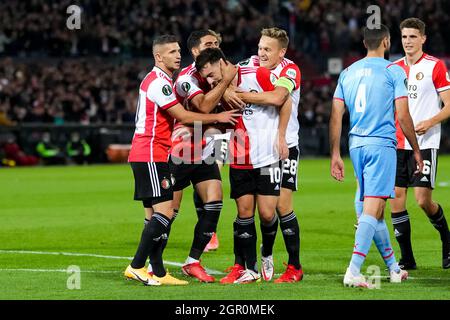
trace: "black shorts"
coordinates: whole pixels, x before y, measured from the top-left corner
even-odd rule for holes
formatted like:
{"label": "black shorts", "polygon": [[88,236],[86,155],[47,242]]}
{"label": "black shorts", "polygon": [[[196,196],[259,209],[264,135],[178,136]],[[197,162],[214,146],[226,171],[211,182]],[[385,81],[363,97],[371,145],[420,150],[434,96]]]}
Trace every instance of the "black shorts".
{"label": "black shorts", "polygon": [[173,199],[173,177],[169,169],[168,163],[164,162],[131,162],[130,164],[134,175],[135,185],[134,200],[140,200],[144,201],[148,204],[146,207],[162,202],[168,201]]}
{"label": "black shorts", "polygon": [[297,145],[293,147],[289,148],[289,157],[282,161],[282,170],[283,168],[282,182],[281,186],[284,188],[289,189],[293,191],[297,191],[297,175],[299,159],[299,149]]}
{"label": "black shorts", "polygon": [[216,162],[211,163],[213,164],[208,164],[204,162],[197,164],[196,163],[190,164],[184,164],[186,163],[175,164],[182,161],[174,162],[171,157],[169,161],[170,170],[173,175],[174,179],[174,183],[173,190],[178,191],[182,190],[187,187],[188,187],[191,182],[194,186],[198,183],[209,180],[221,180],[220,171],[218,166]]}
{"label": "black shorts", "polygon": [[422,173],[415,176],[413,174],[416,169],[416,164],[412,150],[403,150],[399,149],[397,152],[397,162],[396,181],[395,186],[404,188],[411,187],[425,187],[434,190],[437,171],[438,159],[438,149],[428,149],[420,150],[423,158],[424,166]]}
{"label": "black shorts", "polygon": [[230,168],[229,174],[231,191],[230,198],[236,199],[247,194],[280,196],[280,184],[282,180],[281,160],[271,165],[255,169],[244,169]]}

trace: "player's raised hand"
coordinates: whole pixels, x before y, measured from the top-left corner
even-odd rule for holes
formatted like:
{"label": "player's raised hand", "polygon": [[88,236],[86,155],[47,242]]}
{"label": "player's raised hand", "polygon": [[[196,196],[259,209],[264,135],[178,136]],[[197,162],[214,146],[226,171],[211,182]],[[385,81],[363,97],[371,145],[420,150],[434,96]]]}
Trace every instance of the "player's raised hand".
{"label": "player's raised hand", "polygon": [[222,74],[222,80],[229,83],[230,82],[234,79],[238,71],[238,68],[234,65],[222,59],[220,59],[220,67]]}
{"label": "player's raised hand", "polygon": [[222,97],[222,98],[227,104],[235,109],[241,109],[245,107],[246,105],[239,97],[235,87],[231,86],[226,89],[226,90]]}
{"label": "player's raised hand", "polygon": [[344,179],[345,174],[344,171],[344,163],[341,157],[339,156],[337,157],[332,157],[331,162],[330,170],[331,172],[331,176],[335,179],[339,181],[343,181]]}
{"label": "player's raised hand", "polygon": [[217,114],[217,122],[224,123],[236,124],[238,121],[238,119],[237,118],[241,116],[237,109],[232,109],[234,110],[226,111],[222,112]]}
{"label": "player's raised hand", "polygon": [[424,167],[422,155],[421,156],[420,150],[415,150],[414,153],[414,158],[416,162],[417,169],[414,173],[414,175],[417,175],[422,172]]}
{"label": "player's raised hand", "polygon": [[432,124],[430,120],[426,120],[418,123],[415,127],[415,131],[418,135],[422,135],[426,133],[432,126]]}

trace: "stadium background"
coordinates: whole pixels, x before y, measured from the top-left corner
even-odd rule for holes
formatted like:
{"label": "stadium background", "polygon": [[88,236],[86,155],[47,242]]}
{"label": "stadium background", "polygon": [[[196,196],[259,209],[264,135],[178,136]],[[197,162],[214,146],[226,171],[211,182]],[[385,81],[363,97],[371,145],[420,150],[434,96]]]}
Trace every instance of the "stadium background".
{"label": "stadium background", "polygon": [[[291,37],[287,56],[298,64],[302,72],[302,95],[299,107],[301,148],[303,156],[324,156],[328,154],[328,122],[331,99],[337,79],[335,64],[346,66],[364,55],[360,30],[367,20],[366,8],[373,3],[381,6],[382,22],[391,28],[392,60],[402,54],[398,25],[402,19],[413,16],[421,18],[427,25],[426,52],[442,59],[450,66],[450,35],[447,31],[450,20],[450,1],[404,1],[400,0],[370,1],[192,0],[45,1],[41,0],[20,1],[2,0],[0,7],[0,158],[7,158],[5,145],[15,141],[25,154],[32,155],[44,132],[50,132],[55,143],[63,150],[72,132],[78,131],[93,148],[89,161],[95,163],[108,162],[108,146],[130,144],[134,126],[134,113],[139,82],[152,67],[151,44],[154,35],[173,33],[180,38],[183,51],[182,66],[192,62],[185,45],[188,34],[195,29],[210,28],[222,34],[222,49],[233,63],[256,53],[260,28],[273,25],[286,29]],[[146,298],[140,287],[126,287],[120,282],[120,293],[111,288],[118,285],[108,272],[119,276],[127,261],[90,262],[91,256],[72,261],[69,256],[23,255],[13,251],[54,252],[72,251],[126,257],[133,253],[140,226],[141,208],[131,201],[132,176],[127,166],[89,166],[0,170],[2,214],[0,266],[1,288],[10,288],[0,294],[2,299],[21,299]],[[354,185],[350,178],[341,187],[328,181],[328,160],[313,158],[302,162],[299,173],[301,190],[296,196],[302,230],[302,255],[309,265],[306,269],[314,280],[312,288],[306,285],[304,298],[355,298],[354,294],[340,290],[339,278],[333,278],[333,288],[324,293],[320,286],[328,286],[327,276],[341,272],[349,255],[341,256],[351,244],[353,216],[352,201]],[[425,266],[417,275],[417,282],[407,287],[411,298],[448,298],[449,276],[441,274],[436,256],[440,253],[437,236],[419,210],[414,208],[418,236],[415,244],[422,254]],[[40,284],[27,283],[7,270],[32,269],[64,270],[69,263],[106,272],[99,277],[103,283],[89,284],[95,290],[79,295],[65,289],[65,273],[57,275],[59,285],[55,289],[53,272],[33,274]],[[216,269],[222,270],[229,265],[231,239],[227,227],[234,214],[233,202],[225,200],[226,215],[219,225],[223,251],[205,258]],[[191,232],[182,233],[182,224],[192,225],[193,208],[187,202],[192,196],[188,190],[183,205],[191,211],[181,218],[173,236],[174,249],[168,250],[168,259],[182,261],[189,245]],[[234,289],[232,298],[249,298],[248,292],[268,298],[302,298],[269,285],[269,293],[263,294],[260,288]],[[171,289],[159,298],[231,298],[214,286],[199,295],[195,288],[182,295]],[[450,179],[449,157],[440,157],[437,196],[445,197]],[[82,7],[81,30],[68,30],[66,8],[73,3]],[[331,248],[321,244],[318,249],[330,263],[312,264],[318,256],[315,245],[324,241],[323,234],[335,242]],[[450,152],[450,124],[443,124],[442,153]],[[398,298],[405,293],[395,287],[387,296],[364,294],[356,298]],[[284,252],[281,240],[277,239],[277,251]],[[283,258],[279,255],[277,268],[281,271]],[[337,205],[329,203],[329,195],[333,195]],[[341,148],[346,153],[347,146],[345,137]],[[227,199],[229,189],[226,181],[224,194]],[[11,166],[12,162],[2,161],[1,166]],[[342,228],[338,233],[331,225]]]}
{"label": "stadium background", "polygon": [[[360,31],[368,16],[365,9],[371,4],[379,4],[382,14],[382,21],[390,27],[392,39],[391,58],[399,57],[402,52],[398,26],[402,19],[415,15],[427,22],[426,52],[445,60],[450,65],[450,35],[445,31],[449,23],[450,1],[444,1],[292,1],[272,0],[250,1],[222,0],[199,1],[195,0],[145,1],[45,1],[41,0],[21,1],[6,0],[0,3],[0,120],[1,125],[0,146],[11,138],[10,132],[27,154],[33,154],[43,131],[49,130],[55,143],[63,148],[72,131],[78,130],[92,147],[91,162],[107,161],[106,150],[110,144],[129,144],[132,136],[137,93],[140,81],[152,67],[151,43],[155,34],[172,33],[179,37],[183,51],[182,66],[188,65],[192,59],[186,50],[186,38],[193,29],[210,28],[221,33],[223,38],[222,49],[233,63],[256,53],[260,29],[265,26],[276,25],[289,31],[290,45],[287,56],[300,66],[302,73],[302,94],[299,113],[302,133],[302,155],[326,155],[328,151],[327,126],[330,108],[330,98],[334,90],[337,74],[329,71],[329,58],[338,58],[344,68],[364,54]],[[82,9],[80,30],[69,30],[66,26],[67,6],[77,3]],[[447,123],[443,127],[442,151],[450,151],[450,129]]]}

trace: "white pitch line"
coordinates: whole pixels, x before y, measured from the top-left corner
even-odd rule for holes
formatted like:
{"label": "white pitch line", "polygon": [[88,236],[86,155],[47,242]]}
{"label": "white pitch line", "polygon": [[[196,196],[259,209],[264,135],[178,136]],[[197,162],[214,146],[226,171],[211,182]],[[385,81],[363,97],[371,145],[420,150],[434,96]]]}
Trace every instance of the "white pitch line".
{"label": "white pitch line", "polygon": [[[0,268],[0,272],[38,272],[49,273],[53,272],[68,273],[68,269],[34,269],[16,268],[18,269],[10,268]],[[323,280],[319,278],[322,278],[336,277],[343,278],[345,274],[322,274],[305,274],[305,280],[310,281],[318,281]],[[93,270],[86,270],[80,269],[80,273],[93,273],[100,274],[98,273],[107,274],[120,274],[123,272],[119,271]],[[450,281],[450,279],[444,278],[420,277],[411,277],[411,276],[407,278],[410,280],[425,280],[446,281]],[[387,280],[390,278],[387,276],[372,276],[372,278],[375,278]],[[278,276],[282,274],[277,273],[273,276]],[[220,274],[224,274],[222,271]],[[177,273],[182,273],[180,272],[174,272]]]}
{"label": "white pitch line", "polygon": [[[4,269],[0,269],[0,272],[53,272],[70,273],[70,270],[64,269],[26,269],[20,268],[18,269],[6,268]],[[81,274],[82,273],[103,273],[108,274],[117,273],[115,274],[121,273],[120,271],[116,271],[94,270],[84,270],[80,269]]]}
{"label": "white pitch line", "polygon": [[[50,255],[57,255],[70,256],[89,257],[109,259],[132,260],[134,257],[113,256],[109,255],[104,255],[85,253],[81,253],[59,252],[53,252],[37,251],[15,250],[0,250],[0,254],[27,254]],[[164,264],[180,267],[184,264],[176,262],[168,261],[164,261]],[[223,272],[211,269],[205,268],[206,272],[210,274],[223,274]]]}

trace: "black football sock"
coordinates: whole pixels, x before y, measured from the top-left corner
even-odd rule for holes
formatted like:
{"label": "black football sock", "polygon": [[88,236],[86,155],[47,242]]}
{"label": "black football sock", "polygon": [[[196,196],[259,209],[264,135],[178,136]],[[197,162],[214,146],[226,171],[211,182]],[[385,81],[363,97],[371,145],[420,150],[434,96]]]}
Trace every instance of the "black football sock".
{"label": "black football sock", "polygon": [[212,235],[216,231],[217,225],[222,207],[222,201],[212,201],[214,202],[205,203],[204,205],[203,212],[200,216],[194,230],[194,236],[189,256],[194,259],[199,260],[199,259],[205,248],[211,239]]}
{"label": "black football sock", "polygon": [[275,242],[276,235],[278,227],[278,216],[275,214],[273,218],[270,222],[266,223],[260,222],[260,227],[262,239],[262,255],[265,257],[272,255],[274,242]]}
{"label": "black football sock", "polygon": [[401,257],[402,263],[415,263],[412,247],[411,240],[411,227],[409,217],[407,210],[395,213],[393,211],[391,214],[393,227],[394,229],[394,234],[399,245],[401,252]]}
{"label": "black football sock", "polygon": [[142,232],[140,241],[137,250],[131,263],[131,267],[137,269],[143,268],[145,266],[145,262],[148,256],[149,249],[151,240],[151,230],[149,224],[150,223],[146,223]]}
{"label": "black football sock", "polygon": [[167,232],[167,237],[166,239],[162,239],[163,243],[161,248],[162,250],[161,255],[167,245],[169,236],[171,231],[171,227],[178,214],[179,210],[178,209],[174,209],[174,214],[170,221]]}
{"label": "black football sock", "polygon": [[235,259],[235,264],[239,264],[245,268],[245,261],[244,254],[242,250],[242,247],[239,246],[238,230],[237,217],[236,219],[233,223],[233,248]]}
{"label": "black football sock", "polygon": [[293,211],[285,216],[280,218],[280,228],[282,232],[285,244],[286,249],[288,253],[288,264],[292,265],[297,269],[301,269],[300,258],[300,230],[298,221],[296,216]]}
{"label": "black football sock", "polygon": [[256,250],[257,236],[255,224],[254,217],[249,218],[236,218],[237,228],[237,245],[242,248],[242,252],[244,256],[246,267],[251,270],[258,272],[257,263],[257,255]]}
{"label": "black football sock", "polygon": [[201,198],[198,194],[196,190],[194,190],[193,195],[193,199],[196,210],[197,216],[199,220],[201,216],[204,212],[204,206],[203,202]]}
{"label": "black football sock", "polygon": [[450,239],[449,229],[448,226],[442,207],[438,204],[438,212],[434,215],[430,217],[429,218],[430,221],[435,228],[440,233],[440,237],[443,244],[443,257],[448,257],[450,249],[449,245]]}
{"label": "black football sock", "polygon": [[162,214],[155,212],[152,217],[148,225],[150,229],[150,244],[148,254],[153,272],[156,276],[161,277],[165,276],[166,272],[164,268],[162,254],[163,250],[162,249],[164,242],[168,237],[168,231],[170,223],[170,219]]}

